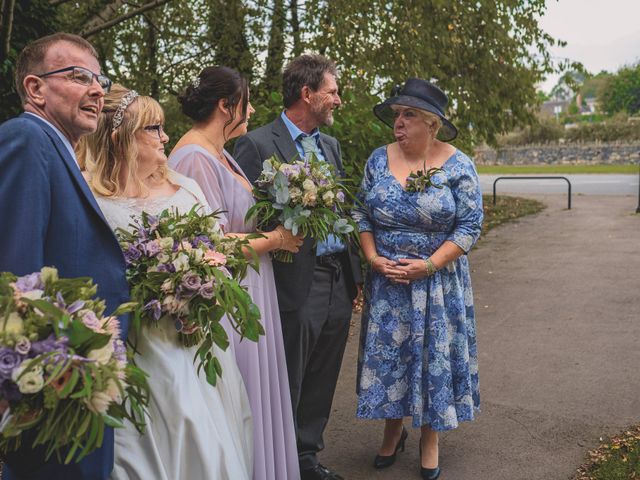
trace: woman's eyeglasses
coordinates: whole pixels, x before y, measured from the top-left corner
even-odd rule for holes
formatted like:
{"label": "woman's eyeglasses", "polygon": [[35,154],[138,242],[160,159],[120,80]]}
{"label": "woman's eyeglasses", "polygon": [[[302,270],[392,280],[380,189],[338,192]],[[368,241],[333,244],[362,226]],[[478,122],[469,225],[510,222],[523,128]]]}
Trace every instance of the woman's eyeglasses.
{"label": "woman's eyeglasses", "polygon": [[150,132],[155,131],[159,139],[161,139],[164,132],[163,127],[160,123],[155,125],[151,125],[143,127],[144,130]]}
{"label": "woman's eyeglasses", "polygon": [[87,86],[91,85],[95,77],[98,83],[102,88],[105,93],[109,93],[112,85],[112,81],[107,76],[96,74],[83,67],[75,66],[71,66],[65,68],[36,75],[40,78],[44,78],[51,75],[70,71],[72,73],[71,80],[77,83]]}

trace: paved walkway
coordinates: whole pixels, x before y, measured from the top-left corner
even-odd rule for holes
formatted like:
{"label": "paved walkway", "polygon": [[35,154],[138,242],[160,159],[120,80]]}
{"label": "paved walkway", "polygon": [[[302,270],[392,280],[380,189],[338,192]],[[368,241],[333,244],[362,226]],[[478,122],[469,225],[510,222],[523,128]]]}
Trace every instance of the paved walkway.
{"label": "paved walkway", "polygon": [[[629,425],[640,422],[640,215],[634,215],[637,197],[574,196],[574,209],[567,211],[565,196],[538,197],[549,206],[544,212],[492,230],[470,255],[478,323],[482,412],[477,420],[440,436],[442,480],[567,480],[583,460],[586,450],[597,445],[599,436],[615,433]],[[354,419],[355,375],[359,319],[355,317],[352,335],[347,348],[321,461],[343,475],[346,480],[371,479],[418,479],[418,430],[410,429],[406,452],[399,454],[396,464],[386,471],[376,471],[370,466],[381,439],[382,423]]]}

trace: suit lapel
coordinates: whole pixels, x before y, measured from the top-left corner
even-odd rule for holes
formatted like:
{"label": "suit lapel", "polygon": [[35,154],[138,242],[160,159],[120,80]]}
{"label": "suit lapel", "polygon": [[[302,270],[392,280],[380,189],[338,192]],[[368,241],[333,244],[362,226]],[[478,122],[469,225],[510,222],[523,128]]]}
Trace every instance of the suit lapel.
{"label": "suit lapel", "polygon": [[290,133],[281,117],[279,115],[273,123],[272,134],[273,132],[273,140],[281,159],[287,163],[295,160],[299,160],[300,158],[299,154],[294,141],[291,137]]}
{"label": "suit lapel", "polygon": [[329,142],[324,139],[322,133],[320,136],[320,142],[323,153],[325,157],[325,160],[332,164],[335,170],[338,175],[342,175],[343,170],[342,169],[342,164],[341,159],[337,158]]}
{"label": "suit lapel", "polygon": [[54,130],[47,124],[32,115],[23,114],[24,117],[36,122],[45,132],[49,136],[64,164],[69,172],[71,177],[79,188],[85,198],[99,217],[108,225],[106,220],[95,199],[76,162],[69,152],[67,148]]}

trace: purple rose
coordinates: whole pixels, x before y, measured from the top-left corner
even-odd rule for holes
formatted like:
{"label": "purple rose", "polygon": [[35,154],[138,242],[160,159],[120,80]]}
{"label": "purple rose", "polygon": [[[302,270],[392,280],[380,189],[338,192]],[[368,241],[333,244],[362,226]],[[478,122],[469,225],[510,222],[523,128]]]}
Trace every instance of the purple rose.
{"label": "purple rose", "polygon": [[41,276],[39,272],[35,272],[18,278],[15,283],[17,288],[22,292],[28,292],[34,290],[44,290],[44,285],[41,279]]}
{"label": "purple rose", "polygon": [[212,243],[208,236],[204,235],[199,235],[194,238],[192,242],[193,247],[197,247],[201,244],[203,244],[209,248],[213,247]]}
{"label": "purple rose", "polygon": [[15,350],[4,347],[0,349],[0,378],[5,379],[9,379],[14,369],[22,363],[22,356],[17,352]]}
{"label": "purple rose", "polygon": [[199,295],[204,298],[209,299],[213,298],[214,294],[214,285],[212,280],[201,285],[199,292]]}
{"label": "purple rose", "polygon": [[147,256],[152,257],[153,257],[159,254],[162,250],[160,243],[156,240],[151,240],[142,245]]}
{"label": "purple rose", "polygon": [[183,277],[181,284],[187,290],[192,291],[196,291],[200,289],[201,283],[201,279],[197,274],[193,273],[186,273]]}
{"label": "purple rose", "polygon": [[27,355],[29,352],[31,348],[31,343],[27,337],[21,337],[16,343],[15,347],[15,351],[21,355]]}
{"label": "purple rose", "polygon": [[160,319],[162,312],[162,307],[160,302],[156,299],[154,299],[147,303],[144,307],[144,311],[148,311],[151,312],[153,317],[156,322]]}
{"label": "purple rose", "polygon": [[138,260],[139,260],[142,255],[142,253],[135,246],[131,245],[124,253],[125,259],[127,264],[131,264]]}
{"label": "purple rose", "polygon": [[51,352],[55,350],[59,350],[65,354],[67,350],[66,344],[68,340],[62,337],[60,339],[56,339],[52,333],[47,339],[35,342],[33,342],[31,346],[30,357],[32,358],[42,354]]}
{"label": "purple rose", "polygon": [[169,273],[175,273],[175,268],[172,263],[169,263],[165,264],[160,264],[156,267],[158,272]]}
{"label": "purple rose", "polygon": [[100,321],[96,315],[93,311],[88,311],[83,315],[82,320],[83,324],[90,329],[95,331],[99,330],[101,326]]}

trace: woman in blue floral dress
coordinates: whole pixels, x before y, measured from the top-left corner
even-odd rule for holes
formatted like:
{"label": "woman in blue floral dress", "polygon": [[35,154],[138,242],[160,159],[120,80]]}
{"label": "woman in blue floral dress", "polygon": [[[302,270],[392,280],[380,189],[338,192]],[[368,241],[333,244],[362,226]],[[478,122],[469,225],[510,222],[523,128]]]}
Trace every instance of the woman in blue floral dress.
{"label": "woman in blue floral dress", "polygon": [[[368,160],[359,194],[360,206],[352,213],[359,227],[363,251],[372,268],[366,284],[365,307],[362,317],[361,346],[358,374],[358,418],[385,419],[383,442],[374,462],[376,469],[393,465],[398,450],[403,449],[407,433],[403,425],[403,417],[410,416],[414,427],[421,427],[421,474],[423,479],[434,480],[441,474],[438,465],[438,432],[456,428],[461,421],[472,420],[479,405],[478,372],[474,310],[467,253],[479,237],[483,218],[482,199],[476,171],[469,157],[446,142],[454,139],[458,131],[443,115],[448,101],[442,90],[423,80],[410,78],[401,90],[374,109],[375,115],[394,128],[395,143],[376,149]],[[432,168],[440,169],[430,177],[424,173]]]}

